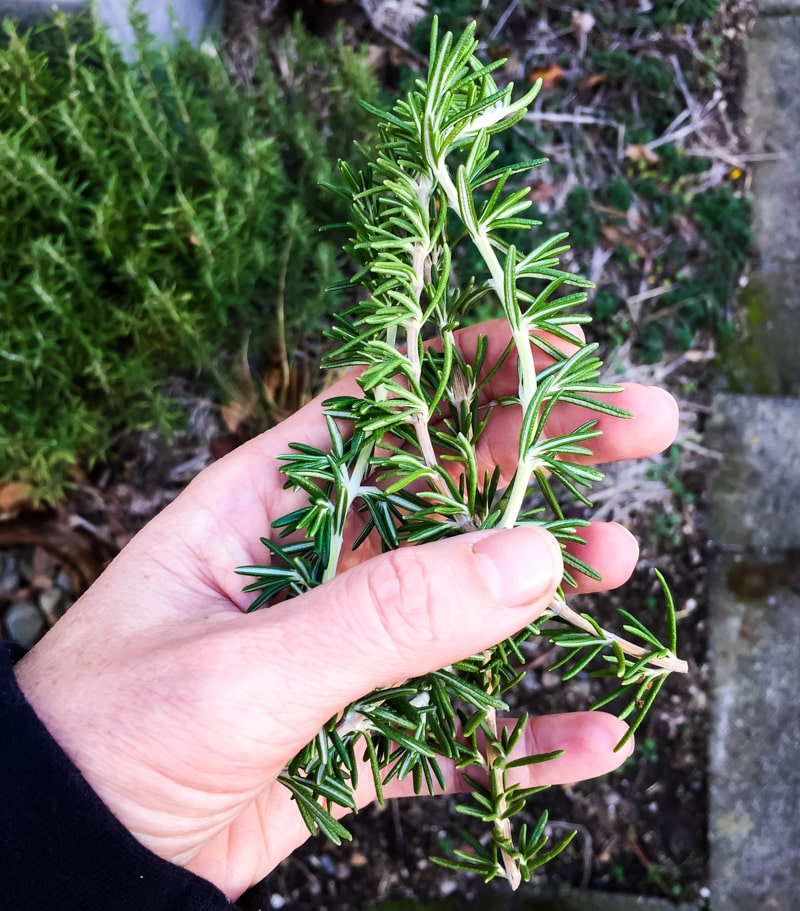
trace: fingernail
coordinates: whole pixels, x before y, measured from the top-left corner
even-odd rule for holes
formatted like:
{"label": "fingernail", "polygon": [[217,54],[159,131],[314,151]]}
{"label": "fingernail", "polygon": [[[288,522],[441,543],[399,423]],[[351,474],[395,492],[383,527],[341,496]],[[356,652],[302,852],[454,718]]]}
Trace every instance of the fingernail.
{"label": "fingernail", "polygon": [[544,530],[535,526],[524,526],[488,534],[475,543],[473,549],[483,575],[501,606],[524,606],[554,590],[563,575],[563,565],[560,547],[553,536]]}

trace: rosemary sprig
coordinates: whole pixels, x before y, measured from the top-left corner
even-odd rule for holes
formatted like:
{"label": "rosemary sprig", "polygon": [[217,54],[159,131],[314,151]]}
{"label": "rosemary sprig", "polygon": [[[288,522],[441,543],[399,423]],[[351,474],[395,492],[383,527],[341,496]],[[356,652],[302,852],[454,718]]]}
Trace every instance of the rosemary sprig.
{"label": "rosemary sprig", "polygon": [[[371,109],[379,121],[381,140],[360,168],[342,162],[343,193],[351,207],[349,253],[361,267],[354,280],[366,289],[366,296],[337,318],[330,334],[337,346],[326,362],[334,368],[359,367],[360,397],[338,397],[325,403],[330,440],[327,450],[297,444],[282,459],[286,485],[307,494],[307,504],[273,523],[278,540],[265,540],[272,564],[238,569],[256,580],[245,589],[259,593],[251,608],[299,594],[325,582],[337,573],[347,520],[357,511],[364,527],[354,546],[376,537],[384,550],[475,530],[536,523],[548,528],[565,548],[565,582],[576,572],[598,575],[566,550],[587,523],[568,517],[562,502],[591,503],[587,492],[603,474],[576,461],[599,433],[596,418],[556,437],[544,432],[556,404],[578,404],[590,414],[626,415],[601,397],[620,388],[601,384],[596,346],[585,343],[568,328],[588,319],[577,310],[590,283],[558,266],[566,235],[551,237],[524,254],[509,238],[538,224],[522,214],[531,206],[527,189],[508,189],[512,178],[542,164],[538,160],[495,169],[491,136],[516,124],[537,94],[539,85],[514,101],[511,86],[498,87],[491,74],[500,62],[485,67],[475,56],[474,25],[457,40],[433,26],[428,77],[390,112]],[[638,620],[625,612],[623,629],[636,643],[603,630],[590,616],[572,611],[560,595],[541,619],[493,648],[440,671],[372,693],[342,709],[292,761],[281,776],[309,828],[338,843],[348,832],[330,813],[333,805],[353,810],[360,762],[368,762],[379,800],[388,780],[410,776],[417,792],[443,784],[439,758],[453,760],[470,783],[472,804],[458,808],[493,828],[488,847],[476,840],[443,865],[482,874],[487,880],[505,876],[514,888],[568,844],[548,845],[545,813],[531,832],[524,825],[514,835],[511,821],[534,791],[510,782],[509,771],[523,764],[547,761],[552,755],[511,759],[528,719],[508,728],[497,721],[503,694],[521,680],[522,644],[532,636],[543,636],[564,649],[565,680],[599,661],[593,675],[617,677],[617,687],[597,705],[624,698],[621,717],[633,719],[623,744],[641,722],[669,672],[687,669],[677,658],[673,603],[662,577],[671,631],[665,646]],[[494,408],[519,407],[523,416],[514,475],[506,488],[500,488],[500,469],[480,472],[477,449]],[[509,325],[511,342],[496,363],[487,362],[488,341],[481,337],[470,360],[457,349],[454,334],[486,298],[497,300]],[[487,384],[509,356],[517,361],[518,392],[500,401],[485,402]],[[486,272],[460,282],[456,273],[461,248],[470,246],[481,256]],[[537,370],[533,346],[546,353],[550,365]],[[542,505],[529,508],[531,490]]]}

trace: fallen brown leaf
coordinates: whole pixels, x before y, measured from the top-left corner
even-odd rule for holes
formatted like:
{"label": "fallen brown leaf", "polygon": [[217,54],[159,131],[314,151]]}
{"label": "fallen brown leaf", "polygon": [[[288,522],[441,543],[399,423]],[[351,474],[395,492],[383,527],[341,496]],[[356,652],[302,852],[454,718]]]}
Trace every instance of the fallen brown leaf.
{"label": "fallen brown leaf", "polygon": [[40,545],[36,545],[33,550],[31,574],[30,582],[33,587],[37,589],[45,589],[51,586],[61,562],[54,553]]}
{"label": "fallen brown leaf", "polygon": [[9,519],[16,518],[25,506],[31,504],[31,490],[30,486],[23,482],[17,481],[12,481],[7,483],[0,485],[0,519]]}
{"label": "fallen brown leaf", "polygon": [[580,84],[580,89],[589,89],[608,80],[607,74],[599,73],[594,73],[583,80]]}
{"label": "fallen brown leaf", "polygon": [[528,75],[529,81],[533,83],[540,79],[542,80],[542,88],[546,90],[554,87],[558,82],[564,78],[564,71],[558,64],[551,64],[546,67],[530,71]]}
{"label": "fallen brown leaf", "polygon": [[556,196],[559,188],[559,184],[547,183],[543,181],[535,181],[530,188],[530,198],[535,202],[540,203],[547,203]]}

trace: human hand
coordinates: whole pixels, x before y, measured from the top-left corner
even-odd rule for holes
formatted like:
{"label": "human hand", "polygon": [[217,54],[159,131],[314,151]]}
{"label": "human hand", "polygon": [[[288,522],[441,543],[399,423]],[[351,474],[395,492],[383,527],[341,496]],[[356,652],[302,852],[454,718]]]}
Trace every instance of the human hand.
{"label": "human hand", "polygon": [[[299,495],[284,489],[276,458],[294,441],[325,447],[328,438],[318,403],[313,403],[276,428],[246,444],[205,471],[130,543],[93,587],[17,667],[18,683],[42,721],[112,812],[148,849],[209,879],[232,898],[257,881],[308,836],[289,792],[275,780],[287,762],[339,708],[377,687],[432,671],[495,644],[531,622],[547,607],[561,578],[561,555],[553,538],[534,527],[475,533],[357,561],[328,584],[290,601],[247,616],[249,600],[232,568],[266,560],[258,537],[268,534],[270,522],[300,505]],[[525,768],[526,784],[556,784],[602,774],[616,767],[627,754],[612,752],[625,726],[610,715],[580,713],[532,719],[521,749],[526,753],[565,750],[561,758]],[[672,399],[660,390],[632,385],[612,400],[635,415],[629,420],[599,415],[603,435],[594,442],[594,462],[641,457],[663,450],[674,438],[678,412]],[[603,575],[603,584],[579,578],[581,592],[618,586],[628,578],[638,558],[635,540],[619,525],[597,524],[588,527],[580,556]],[[520,415],[510,408],[497,410],[484,437],[485,459],[511,469]],[[584,422],[586,414],[574,406],[558,406],[550,416],[553,434]],[[493,398],[514,391],[515,366],[508,362],[487,391]],[[365,774],[356,796],[360,807],[375,798],[370,775]],[[457,771],[443,763],[448,791],[461,787]],[[409,782],[395,782],[385,790],[388,797],[410,794]],[[505,343],[498,326],[482,327],[501,351]],[[356,391],[351,377],[327,395]],[[460,344],[474,344],[474,333],[464,332]]]}

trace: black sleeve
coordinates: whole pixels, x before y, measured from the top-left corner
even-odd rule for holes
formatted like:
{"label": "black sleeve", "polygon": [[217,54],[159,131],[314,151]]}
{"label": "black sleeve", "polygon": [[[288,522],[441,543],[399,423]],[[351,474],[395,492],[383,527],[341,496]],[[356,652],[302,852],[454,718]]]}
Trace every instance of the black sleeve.
{"label": "black sleeve", "polygon": [[12,667],[13,647],[0,642],[0,907],[9,911],[85,911],[92,908],[120,911],[236,911],[221,892],[208,882],[152,854],[140,844],[109,811],[44,727],[18,688]]}

